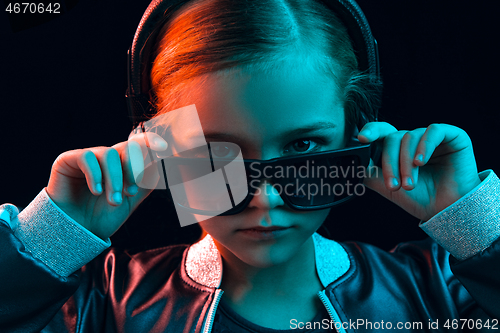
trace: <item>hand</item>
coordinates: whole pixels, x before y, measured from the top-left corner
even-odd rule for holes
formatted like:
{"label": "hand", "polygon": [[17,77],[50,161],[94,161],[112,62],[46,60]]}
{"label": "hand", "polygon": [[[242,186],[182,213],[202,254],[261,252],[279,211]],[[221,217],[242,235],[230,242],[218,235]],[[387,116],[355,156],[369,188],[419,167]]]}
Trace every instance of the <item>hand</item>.
{"label": "hand", "polygon": [[[102,239],[106,239],[115,233],[142,201],[151,193],[152,189],[144,189],[137,186],[144,175],[144,158],[148,152],[144,138],[144,132],[131,137],[128,141],[119,143],[111,147],[98,147],[68,151],[60,155],[53,164],[48,185],[46,189],[48,195],[56,204],[61,209],[78,223]],[[159,136],[154,133],[147,133],[147,137],[151,150],[162,151],[167,148],[167,143]]]}
{"label": "hand", "polygon": [[426,221],[462,197],[480,183],[470,138],[465,131],[455,126],[444,124],[433,124],[425,128],[419,128],[412,131],[398,131],[390,124],[383,122],[371,122],[364,126],[358,137],[361,142],[366,143],[379,139],[383,139],[382,164],[382,170],[371,163],[372,170],[368,174],[365,184],[422,221]]}

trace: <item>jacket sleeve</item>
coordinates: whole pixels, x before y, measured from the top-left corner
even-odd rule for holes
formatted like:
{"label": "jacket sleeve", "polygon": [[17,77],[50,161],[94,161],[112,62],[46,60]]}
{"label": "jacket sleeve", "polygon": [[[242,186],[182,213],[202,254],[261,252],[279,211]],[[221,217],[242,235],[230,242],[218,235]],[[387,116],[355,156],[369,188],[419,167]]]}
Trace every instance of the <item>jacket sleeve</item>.
{"label": "jacket sleeve", "polygon": [[450,266],[453,273],[479,305],[490,317],[500,319],[500,181],[493,171],[487,170],[479,174],[482,182],[475,188],[459,200],[420,226],[427,234],[451,254],[450,261]]}
{"label": "jacket sleeve", "polygon": [[103,241],[75,222],[55,205],[44,190],[19,214],[15,206],[8,204],[0,205],[0,331],[5,333],[16,332],[39,332],[48,324],[69,298],[79,287],[82,273],[80,269],[112,244],[109,239]]}

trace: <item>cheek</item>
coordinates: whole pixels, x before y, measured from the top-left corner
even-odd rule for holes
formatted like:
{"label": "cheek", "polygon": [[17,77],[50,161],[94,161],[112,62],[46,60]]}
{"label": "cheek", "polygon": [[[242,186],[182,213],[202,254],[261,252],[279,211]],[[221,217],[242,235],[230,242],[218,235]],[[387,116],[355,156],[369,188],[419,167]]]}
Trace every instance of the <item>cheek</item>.
{"label": "cheek", "polygon": [[237,228],[235,228],[235,216],[216,216],[209,219],[199,222],[199,224],[203,231],[212,236],[216,240],[222,243],[226,243],[224,240],[230,239],[233,234]]}

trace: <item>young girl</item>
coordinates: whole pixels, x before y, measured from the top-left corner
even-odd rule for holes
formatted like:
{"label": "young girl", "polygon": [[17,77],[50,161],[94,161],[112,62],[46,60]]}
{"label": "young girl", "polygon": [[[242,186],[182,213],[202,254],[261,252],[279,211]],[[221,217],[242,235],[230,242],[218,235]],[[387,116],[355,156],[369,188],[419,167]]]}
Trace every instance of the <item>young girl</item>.
{"label": "young girl", "polygon": [[60,155],[54,163],[47,187],[19,214],[13,205],[2,205],[0,230],[2,261],[0,267],[2,301],[0,327],[2,332],[250,332],[326,331],[349,332],[390,329],[412,331],[449,331],[498,329],[500,225],[499,180],[491,170],[478,173],[469,136],[462,130],[451,125],[435,124],[410,131],[398,131],[389,123],[373,122],[380,87],[375,74],[361,71],[347,32],[337,15],[320,1],[221,1],[198,0],[185,2],[162,25],[155,42],[150,70],[151,100],[159,117],[193,105],[210,150],[232,159],[239,153],[230,144],[236,144],[245,160],[286,162],[308,154],[316,162],[325,154],[350,146],[358,125],[360,145],[383,141],[381,165],[366,175],[365,184],[421,220],[420,227],[432,237],[425,241],[402,244],[390,254],[362,243],[337,243],[316,233],[335,203],[328,201],[328,208],[311,210],[294,208],[293,195],[277,191],[276,178],[265,176],[238,207],[238,211],[198,220],[205,236],[194,245],[180,245],[146,251],[134,255],[111,248],[109,239],[152,190],[143,186],[146,151],[179,153],[196,145],[196,121],[185,124],[166,140],[152,133],[140,133],[112,147],[98,147],[68,151]]}

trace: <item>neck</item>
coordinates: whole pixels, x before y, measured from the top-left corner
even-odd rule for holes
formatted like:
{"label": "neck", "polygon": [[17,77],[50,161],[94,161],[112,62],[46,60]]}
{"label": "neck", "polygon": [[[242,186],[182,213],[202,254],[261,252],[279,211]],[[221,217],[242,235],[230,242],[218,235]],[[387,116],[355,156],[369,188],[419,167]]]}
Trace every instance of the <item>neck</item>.
{"label": "neck", "polygon": [[292,257],[288,261],[268,267],[256,267],[245,263],[221,246],[217,245],[222,256],[223,260],[223,276],[221,287],[225,293],[225,298],[230,300],[233,303],[243,302],[247,299],[260,299],[269,298],[286,300],[288,298],[296,296],[296,293],[306,293],[310,294],[312,289],[315,293],[323,288],[316,272],[314,243],[311,236]]}

